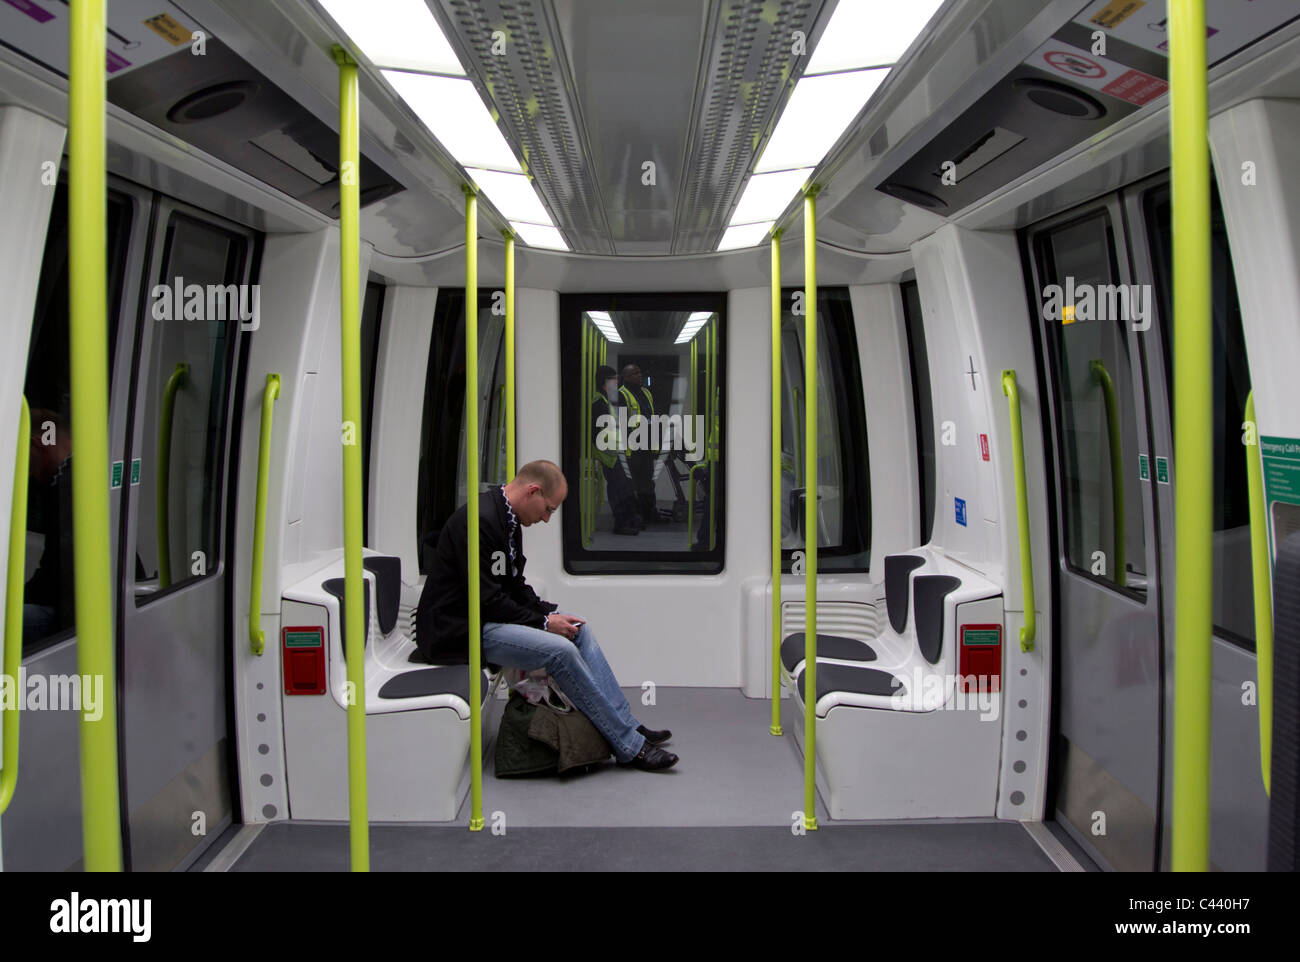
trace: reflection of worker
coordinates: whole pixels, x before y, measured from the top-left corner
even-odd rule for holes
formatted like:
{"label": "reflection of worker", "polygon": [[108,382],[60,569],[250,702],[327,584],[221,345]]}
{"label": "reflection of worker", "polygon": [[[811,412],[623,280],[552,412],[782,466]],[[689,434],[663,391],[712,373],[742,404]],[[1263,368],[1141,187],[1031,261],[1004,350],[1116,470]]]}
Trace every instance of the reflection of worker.
{"label": "reflection of worker", "polygon": [[[629,454],[630,472],[638,508],[644,524],[653,524],[659,521],[654,481],[654,472],[657,452],[653,450],[634,450]],[[644,417],[655,417],[653,395],[644,387],[640,368],[633,363],[622,368],[623,385],[619,392],[623,404],[627,409],[627,421],[629,433],[634,432]],[[648,430],[645,435],[648,444],[650,434]]]}
{"label": "reflection of worker", "polygon": [[36,408],[31,410],[32,424],[30,446],[29,529],[45,535],[39,566],[24,588],[23,643],[30,645],[74,623],[73,606],[71,440],[66,419],[55,411]]}
{"label": "reflection of worker", "polygon": [[622,446],[625,442],[620,437],[615,444],[609,444],[609,438],[617,436],[615,432],[601,432],[602,416],[618,417],[614,407],[618,397],[617,373],[612,367],[602,366],[596,372],[596,396],[592,408],[594,454],[601,464],[606,484],[607,496],[614,518],[614,534],[633,536],[638,534],[641,527],[628,459]]}

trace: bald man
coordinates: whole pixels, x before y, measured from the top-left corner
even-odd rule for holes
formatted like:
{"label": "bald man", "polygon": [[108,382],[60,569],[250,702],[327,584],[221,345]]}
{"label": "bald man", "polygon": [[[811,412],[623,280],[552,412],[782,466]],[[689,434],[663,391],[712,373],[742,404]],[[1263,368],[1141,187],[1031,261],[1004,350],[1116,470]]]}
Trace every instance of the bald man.
{"label": "bald man", "polygon": [[[589,626],[581,618],[557,612],[557,605],[541,600],[523,578],[522,528],[549,521],[567,495],[567,483],[559,467],[550,461],[533,461],[521,467],[515,478],[479,498],[481,650],[484,663],[529,671],[544,668],[610,744],[619,762],[648,772],[668,769],[679,757],[656,746],[671,737],[671,732],[649,730],[636,719]],[[462,505],[443,527],[416,613],[418,645],[428,661],[439,664],[468,662],[467,506]]]}

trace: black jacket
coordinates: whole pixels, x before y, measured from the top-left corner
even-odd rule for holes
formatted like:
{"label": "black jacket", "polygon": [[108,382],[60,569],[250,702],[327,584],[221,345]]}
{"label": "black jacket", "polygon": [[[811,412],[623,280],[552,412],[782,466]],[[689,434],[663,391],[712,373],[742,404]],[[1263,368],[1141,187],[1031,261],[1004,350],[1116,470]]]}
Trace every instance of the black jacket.
{"label": "black jacket", "polygon": [[[416,613],[417,645],[427,661],[437,664],[467,664],[468,660],[467,505],[459,507],[440,532],[437,549],[429,570]],[[522,551],[522,525],[517,525],[514,535],[515,556],[512,564],[507,541],[509,522],[504,495],[498,486],[480,495],[480,601],[481,623],[519,624],[542,629],[546,615],[556,610],[557,606],[541,600],[525,581],[523,573],[526,561]]]}

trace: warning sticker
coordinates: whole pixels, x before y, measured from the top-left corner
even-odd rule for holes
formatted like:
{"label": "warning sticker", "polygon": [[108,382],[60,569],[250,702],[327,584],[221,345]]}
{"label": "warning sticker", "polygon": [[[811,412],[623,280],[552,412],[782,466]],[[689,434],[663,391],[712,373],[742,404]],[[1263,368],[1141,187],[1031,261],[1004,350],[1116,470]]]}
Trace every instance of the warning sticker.
{"label": "warning sticker", "polygon": [[1270,558],[1276,562],[1278,545],[1300,529],[1300,439],[1261,436],[1259,440],[1264,488],[1264,496],[1270,546]]}
{"label": "warning sticker", "polygon": [[[1207,52],[1210,65],[1220,61],[1299,16],[1300,8],[1294,0],[1217,0],[1207,6]],[[1074,22],[1092,31],[1099,29],[1106,31],[1109,36],[1165,57],[1169,55],[1167,3],[1155,0],[1093,0],[1074,18]]]}
{"label": "warning sticker", "polygon": [[1049,40],[1025,62],[1053,74],[1064,75],[1081,86],[1104,93],[1137,106],[1145,105],[1168,91],[1168,84],[1162,79],[1057,40]]}
{"label": "warning sticker", "polygon": [[177,21],[166,13],[162,13],[142,21],[146,26],[165,39],[174,46],[179,46],[189,43],[192,38],[192,32],[185,28]]}
{"label": "warning sticker", "polygon": [[1104,8],[1092,15],[1089,19],[1089,23],[1110,31],[1147,4],[1144,0],[1112,0]]}

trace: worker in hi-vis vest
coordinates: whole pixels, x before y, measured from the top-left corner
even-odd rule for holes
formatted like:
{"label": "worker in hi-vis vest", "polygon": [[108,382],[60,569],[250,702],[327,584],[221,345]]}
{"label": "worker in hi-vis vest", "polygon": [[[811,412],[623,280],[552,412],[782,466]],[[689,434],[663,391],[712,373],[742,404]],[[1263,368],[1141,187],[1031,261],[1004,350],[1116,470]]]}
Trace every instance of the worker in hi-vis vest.
{"label": "worker in hi-vis vest", "polygon": [[609,442],[612,437],[617,438],[617,431],[602,431],[601,417],[608,415],[617,423],[618,381],[617,373],[612,367],[600,366],[596,373],[596,396],[592,406],[593,451],[602,468],[606,484],[607,499],[614,517],[613,534],[632,536],[638,534],[642,527],[632,480],[630,465],[622,445]]}
{"label": "worker in hi-vis vest", "polygon": [[[654,470],[658,452],[652,449],[642,450],[632,450],[628,455],[631,478],[641,519],[645,525],[659,523],[658,509],[654,480]],[[653,396],[643,385],[642,373],[638,365],[628,364],[622,370],[623,386],[618,390],[623,406],[627,408],[627,421],[629,434],[636,430],[643,417],[653,418],[655,414]],[[648,440],[651,435],[647,432],[645,436]]]}

